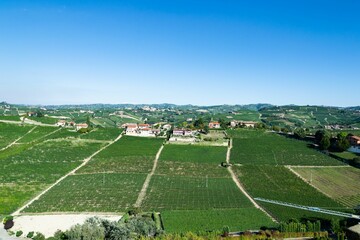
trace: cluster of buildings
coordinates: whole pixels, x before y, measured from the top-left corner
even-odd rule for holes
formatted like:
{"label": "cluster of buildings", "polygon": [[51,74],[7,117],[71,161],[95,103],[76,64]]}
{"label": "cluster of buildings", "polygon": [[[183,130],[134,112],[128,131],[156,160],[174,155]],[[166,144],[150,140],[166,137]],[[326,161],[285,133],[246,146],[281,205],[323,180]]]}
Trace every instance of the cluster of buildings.
{"label": "cluster of buildings", "polygon": [[243,121],[233,120],[230,122],[230,126],[234,128],[235,127],[245,127],[254,128],[257,123],[258,122],[248,121]]}
{"label": "cluster of buildings", "polygon": [[72,121],[68,122],[67,120],[59,120],[56,124],[56,126],[63,127],[75,127],[76,131],[77,131],[83,128],[87,128],[89,127],[87,123],[82,123],[76,124],[76,123]]}
{"label": "cluster of buildings", "polygon": [[358,130],[359,128],[357,127],[347,126],[335,124],[336,125],[325,125],[324,128],[328,130],[336,130],[347,129],[351,129]]}
{"label": "cluster of buildings", "polygon": [[125,132],[126,135],[143,136],[156,136],[160,134],[160,129],[153,128],[152,125],[148,124],[142,124],[130,123],[126,123],[128,124],[123,124],[122,127],[126,129]]}

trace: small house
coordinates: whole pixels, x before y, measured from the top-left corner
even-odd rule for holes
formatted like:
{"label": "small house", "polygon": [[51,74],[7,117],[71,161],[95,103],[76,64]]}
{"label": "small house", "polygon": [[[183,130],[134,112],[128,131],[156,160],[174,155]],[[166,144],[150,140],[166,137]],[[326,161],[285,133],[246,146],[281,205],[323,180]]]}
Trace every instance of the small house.
{"label": "small house", "polygon": [[221,128],[220,123],[218,122],[210,122],[208,126],[210,126],[208,127],[212,129],[216,128],[219,129],[217,128]]}
{"label": "small house", "polygon": [[76,124],[76,129],[77,131],[84,128],[88,128],[88,124],[84,123],[79,123],[81,124]]}

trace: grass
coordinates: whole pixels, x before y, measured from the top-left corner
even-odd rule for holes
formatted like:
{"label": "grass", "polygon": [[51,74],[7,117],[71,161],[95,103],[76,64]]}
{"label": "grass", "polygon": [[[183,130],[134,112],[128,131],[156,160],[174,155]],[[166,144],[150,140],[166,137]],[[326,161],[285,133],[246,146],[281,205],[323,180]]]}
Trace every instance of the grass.
{"label": "grass", "polygon": [[352,167],[330,168],[296,168],[292,168],[305,179],[312,185],[316,187],[329,196],[346,206],[351,207],[355,207],[360,205],[360,170]]}
{"label": "grass", "polygon": [[[45,186],[54,182],[62,176],[80,164],[82,160],[90,155],[102,146],[102,144],[96,143],[86,143],[78,141],[47,141],[40,144],[29,145],[20,145],[13,154],[11,151],[7,155],[0,158],[0,163],[2,167],[0,174],[0,196],[6,196],[6,198],[0,198],[0,214],[7,214],[15,210],[37,192]],[[12,191],[8,191],[11,187]]]}
{"label": "grass", "polygon": [[[307,184],[284,167],[282,166],[267,166],[248,165],[234,168],[234,169],[241,182],[252,197],[258,197],[273,200],[281,201],[303,205],[311,206],[335,210],[344,209],[344,207],[332,199],[326,196]],[[259,204],[265,207],[273,216],[282,221],[286,221],[295,218],[313,218],[318,217],[328,219],[332,217],[332,216],[315,213],[268,203],[259,202]]]}
{"label": "grass", "polygon": [[231,152],[231,163],[250,164],[275,165],[322,165],[326,166],[333,165],[343,165],[343,163],[317,151],[309,147],[309,143],[308,142],[285,137],[275,134],[261,131],[243,130],[229,132],[229,135],[235,137],[233,140],[233,148]]}
{"label": "grass", "polygon": [[230,178],[213,178],[199,177],[195,178],[174,176],[166,176],[154,175],[150,183],[147,195],[142,207],[147,210],[155,210],[159,211],[166,210],[201,210],[217,208],[237,208],[252,207],[252,205],[248,199],[242,194]]}
{"label": "grass", "polygon": [[16,140],[17,139],[27,133],[33,126],[25,126],[12,124],[0,123],[0,149],[4,148],[5,147]]}
{"label": "grass", "polygon": [[146,174],[83,174],[70,176],[57,185],[38,200],[23,211],[28,212],[83,212],[123,212],[132,207],[135,202],[145,180]]}
{"label": "grass", "polygon": [[161,155],[160,160],[165,161],[187,162],[204,163],[208,163],[219,164],[224,161],[226,161],[226,154],[227,148],[225,147],[211,146],[177,145],[166,145]]}
{"label": "grass", "polygon": [[155,157],[155,156],[163,142],[163,139],[149,138],[135,137],[124,136],[120,140],[113,144],[96,156],[85,166],[78,171],[80,173],[111,172],[124,173],[136,172],[139,173],[147,173],[151,171]]}
{"label": "grass", "polygon": [[230,231],[242,231],[255,229],[259,229],[264,226],[271,227],[275,224],[259,210],[255,208],[241,208],[239,209],[219,209],[199,210],[163,211],[161,214],[165,230],[168,233],[182,233],[184,230],[196,232],[203,231],[221,231],[225,225],[229,226]]}

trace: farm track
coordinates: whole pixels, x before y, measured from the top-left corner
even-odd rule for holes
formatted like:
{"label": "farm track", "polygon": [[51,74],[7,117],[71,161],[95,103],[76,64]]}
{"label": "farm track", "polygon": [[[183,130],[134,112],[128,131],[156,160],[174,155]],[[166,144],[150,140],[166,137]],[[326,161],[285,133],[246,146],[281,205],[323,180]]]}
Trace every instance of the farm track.
{"label": "farm track", "polygon": [[158,162],[158,160],[164,147],[164,145],[162,145],[158,151],[155,158],[153,167],[151,171],[147,176],[142,188],[138,196],[138,198],[135,204],[133,205],[136,207],[140,207],[146,195],[147,190],[151,179],[155,172]]}
{"label": "farm track", "polygon": [[[232,169],[232,166],[230,166],[227,168],[233,180],[239,189],[250,201],[255,207],[265,213],[273,222],[277,223],[279,222],[266,211],[266,210],[256,203],[256,202],[246,191]],[[226,160],[227,164],[230,164],[230,158],[232,146],[232,137],[229,141],[229,143],[227,151]]]}
{"label": "farm track", "polygon": [[85,165],[95,156],[119,140],[120,140],[123,135],[121,133],[115,140],[101,148],[97,151],[87,158],[83,160],[82,164],[77,167],[59,179],[53,184],[51,185],[24,205],[14,212],[12,215],[20,215],[21,211],[22,211],[27,207],[37,200],[46,193],[62,181],[69,176],[75,174],[75,172]]}
{"label": "farm track", "polygon": [[38,127],[36,126],[35,126],[26,133],[11,143],[5,147],[1,149],[0,150],[1,151],[3,151],[9,148],[15,144],[19,141],[24,137],[29,134]]}

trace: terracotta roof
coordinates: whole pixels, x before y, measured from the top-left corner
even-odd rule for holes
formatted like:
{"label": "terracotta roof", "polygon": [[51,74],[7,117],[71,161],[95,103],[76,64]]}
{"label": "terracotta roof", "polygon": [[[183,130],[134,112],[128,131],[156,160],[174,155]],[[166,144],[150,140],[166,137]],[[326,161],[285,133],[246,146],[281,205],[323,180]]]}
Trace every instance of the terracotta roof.
{"label": "terracotta roof", "polygon": [[360,137],[358,136],[351,136],[349,137],[357,140],[360,141]]}
{"label": "terracotta roof", "polygon": [[151,126],[148,124],[138,124],[138,126]]}
{"label": "terracotta roof", "polygon": [[218,122],[210,122],[210,124],[221,124]]}

